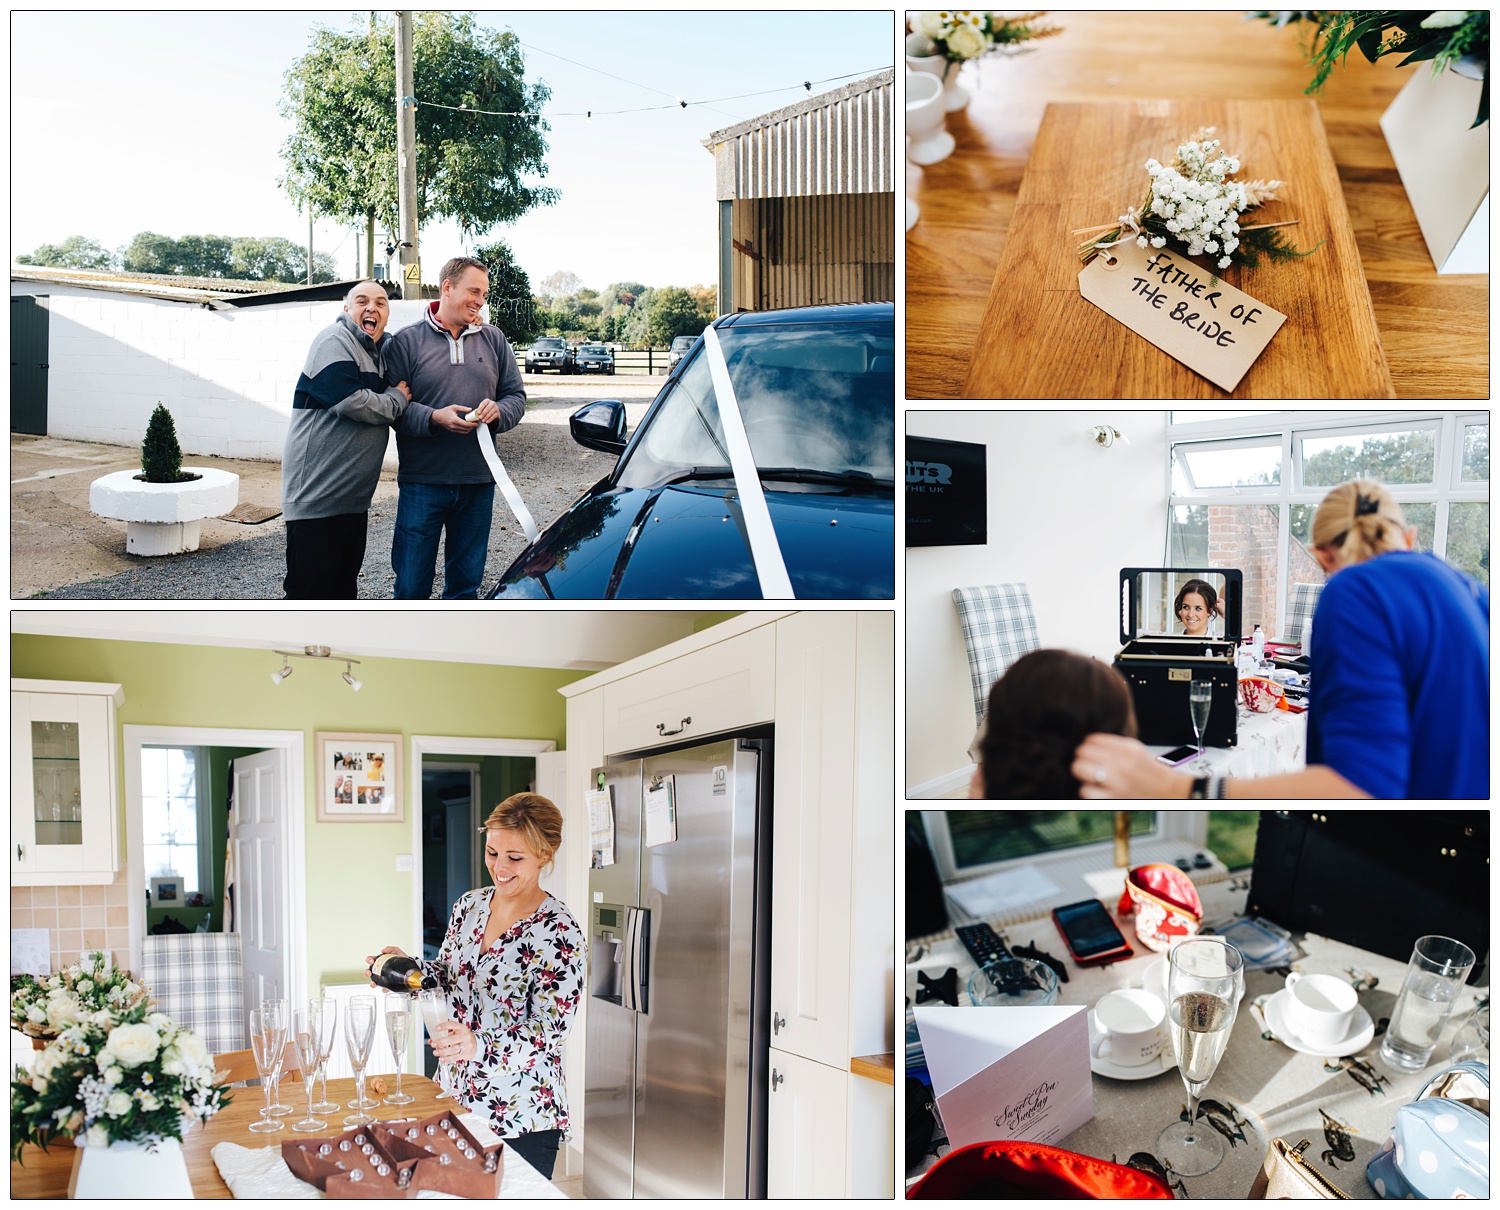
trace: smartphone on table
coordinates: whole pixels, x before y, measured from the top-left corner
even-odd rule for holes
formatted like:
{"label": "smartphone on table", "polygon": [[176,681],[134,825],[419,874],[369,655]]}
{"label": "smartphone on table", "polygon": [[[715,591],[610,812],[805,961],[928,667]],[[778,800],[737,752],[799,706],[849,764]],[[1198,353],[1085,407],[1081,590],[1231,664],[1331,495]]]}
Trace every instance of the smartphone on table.
{"label": "smartphone on table", "polygon": [[1184,745],[1156,757],[1157,760],[1170,766],[1178,765],[1197,755],[1197,748],[1193,745]]}
{"label": "smartphone on table", "polygon": [[1131,957],[1133,952],[1103,903],[1095,898],[1053,909],[1051,915],[1063,938],[1074,961],[1080,966],[1099,965]]}

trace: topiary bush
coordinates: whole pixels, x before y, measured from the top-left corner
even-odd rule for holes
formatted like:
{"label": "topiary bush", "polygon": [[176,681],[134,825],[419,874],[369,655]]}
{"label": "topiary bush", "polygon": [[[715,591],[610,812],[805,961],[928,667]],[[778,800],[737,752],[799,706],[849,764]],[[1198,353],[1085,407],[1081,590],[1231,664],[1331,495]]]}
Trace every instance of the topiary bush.
{"label": "topiary bush", "polygon": [[142,474],[136,477],[150,483],[173,483],[199,478],[194,474],[182,475],[182,453],[175,431],[174,421],[169,411],[160,402],[151,415],[142,448]]}

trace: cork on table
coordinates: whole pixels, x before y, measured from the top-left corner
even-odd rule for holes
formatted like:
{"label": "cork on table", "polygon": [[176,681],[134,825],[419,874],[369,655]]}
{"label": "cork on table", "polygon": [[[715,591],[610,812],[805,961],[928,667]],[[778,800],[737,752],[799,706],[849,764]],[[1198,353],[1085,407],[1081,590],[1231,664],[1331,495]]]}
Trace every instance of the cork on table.
{"label": "cork on table", "polygon": [[[1046,108],[979,330],[962,394],[980,398],[1390,398],[1394,395],[1351,225],[1317,107],[1311,100],[1055,103]],[[1214,270],[1209,257],[1192,263],[1287,316],[1286,322],[1230,395],[1081,297],[1076,230],[1111,221],[1143,200],[1149,180],[1142,166],[1150,156],[1169,164],[1179,143],[1201,127],[1214,127],[1225,149],[1241,158],[1242,177],[1284,180],[1277,197],[1241,222],[1298,221],[1286,230],[1298,248],[1318,250],[1293,262]]]}

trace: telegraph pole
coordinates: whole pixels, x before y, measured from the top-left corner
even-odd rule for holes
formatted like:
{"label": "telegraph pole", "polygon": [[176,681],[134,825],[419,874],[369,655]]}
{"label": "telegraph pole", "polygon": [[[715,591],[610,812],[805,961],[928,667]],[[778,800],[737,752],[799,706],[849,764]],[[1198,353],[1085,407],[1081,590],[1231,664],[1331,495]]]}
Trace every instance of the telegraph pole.
{"label": "telegraph pole", "polygon": [[398,122],[397,132],[399,189],[399,261],[402,267],[402,298],[420,297],[421,277],[418,243],[416,203],[416,181],[415,104],[412,53],[412,18],[409,10],[396,13],[395,45]]}

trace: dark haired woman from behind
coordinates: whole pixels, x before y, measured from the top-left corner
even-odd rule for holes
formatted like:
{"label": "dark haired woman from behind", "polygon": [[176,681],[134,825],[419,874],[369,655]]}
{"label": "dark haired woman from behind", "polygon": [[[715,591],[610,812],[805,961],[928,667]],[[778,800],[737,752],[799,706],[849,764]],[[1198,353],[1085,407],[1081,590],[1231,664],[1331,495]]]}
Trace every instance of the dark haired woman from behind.
{"label": "dark haired woman from behind", "polygon": [[1025,654],[991,687],[981,736],[976,742],[978,764],[971,786],[971,798],[1079,798],[1080,783],[1070,772],[1074,751],[1086,735],[1102,731],[1134,738],[1137,728],[1129,687],[1113,669],[1095,659],[1063,650],[1045,649]]}

